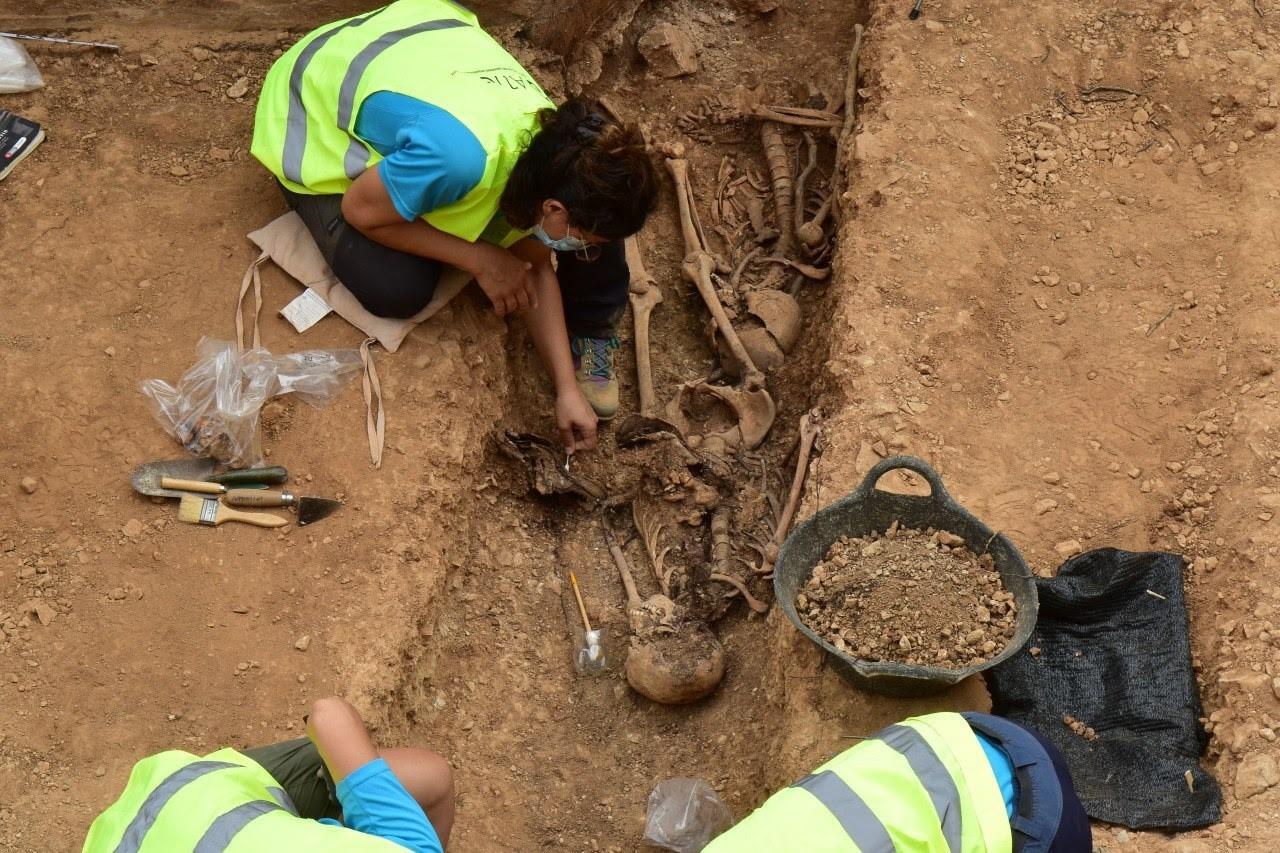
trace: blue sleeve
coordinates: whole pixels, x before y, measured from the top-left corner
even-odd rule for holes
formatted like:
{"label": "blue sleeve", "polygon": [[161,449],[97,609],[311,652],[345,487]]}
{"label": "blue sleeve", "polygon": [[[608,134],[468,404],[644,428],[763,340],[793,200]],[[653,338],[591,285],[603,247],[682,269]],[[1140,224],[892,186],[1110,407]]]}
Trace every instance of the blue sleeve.
{"label": "blue sleeve", "polygon": [[1015,803],[1017,794],[1014,769],[1012,761],[1002,748],[986,736],[975,730],[975,734],[985,754],[993,772],[1005,804],[1005,808],[1009,819],[1013,818],[1015,810]]}
{"label": "blue sleeve", "polygon": [[377,166],[381,178],[399,214],[408,222],[428,212],[458,201],[469,193],[483,178],[487,161],[485,150],[473,133],[448,111],[408,96],[381,90],[370,95],[362,103],[355,127],[356,134],[385,157]]}
{"label": "blue sleeve", "polygon": [[383,838],[417,853],[443,853],[443,848],[436,832],[422,809],[392,772],[384,759],[377,758],[350,774],[336,785],[336,792],[343,809],[343,823],[347,827],[367,835]]}

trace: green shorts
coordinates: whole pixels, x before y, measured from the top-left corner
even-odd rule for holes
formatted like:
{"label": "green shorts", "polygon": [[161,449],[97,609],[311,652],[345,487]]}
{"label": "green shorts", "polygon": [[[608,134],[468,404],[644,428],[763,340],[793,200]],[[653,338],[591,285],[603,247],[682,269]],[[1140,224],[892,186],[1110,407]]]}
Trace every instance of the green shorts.
{"label": "green shorts", "polygon": [[300,817],[311,819],[330,818],[341,822],[342,810],[332,778],[313,742],[307,737],[239,751],[260,765],[281,785],[292,801]]}

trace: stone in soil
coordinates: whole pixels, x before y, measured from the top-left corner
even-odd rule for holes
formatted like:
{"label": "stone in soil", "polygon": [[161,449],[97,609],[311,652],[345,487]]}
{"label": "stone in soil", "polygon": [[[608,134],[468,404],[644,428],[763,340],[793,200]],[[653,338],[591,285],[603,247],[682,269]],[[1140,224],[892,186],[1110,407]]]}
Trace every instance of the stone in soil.
{"label": "stone in soil", "polygon": [[1237,767],[1235,778],[1235,792],[1238,799],[1246,799],[1264,791],[1280,782],[1280,766],[1271,754],[1259,752],[1245,757]]}
{"label": "stone in soil", "polygon": [[841,537],[814,570],[797,598],[796,608],[805,624],[845,654],[867,661],[883,661],[948,668],[964,668],[984,663],[1008,647],[1015,631],[1016,609],[1013,595],[1004,588],[989,553],[975,557],[961,538],[945,531],[899,529],[895,523],[886,533],[862,538]]}
{"label": "stone in soil", "polygon": [[660,23],[653,27],[640,37],[637,43],[638,50],[655,73],[661,76],[670,78],[692,74],[698,70],[697,45],[689,35],[679,28],[669,23]]}

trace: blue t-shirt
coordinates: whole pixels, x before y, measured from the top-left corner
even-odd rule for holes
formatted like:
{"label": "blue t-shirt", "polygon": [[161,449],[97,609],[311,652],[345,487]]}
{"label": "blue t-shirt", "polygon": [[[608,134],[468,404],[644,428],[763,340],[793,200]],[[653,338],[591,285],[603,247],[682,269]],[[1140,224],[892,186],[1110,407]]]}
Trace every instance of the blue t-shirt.
{"label": "blue t-shirt", "polygon": [[435,830],[421,807],[392,772],[384,759],[377,757],[336,784],[336,793],[343,810],[343,823],[326,818],[318,822],[343,826],[367,835],[383,838],[416,853],[443,853],[443,847]]}
{"label": "blue t-shirt", "polygon": [[1013,763],[1003,749],[985,735],[975,730],[974,732],[981,745],[994,774],[1002,796],[1004,800],[1007,816],[1012,819],[1015,812],[1016,787]]}
{"label": "blue t-shirt", "polygon": [[423,214],[455,202],[467,195],[483,179],[488,157],[479,140],[462,122],[444,109],[408,96],[388,91],[379,91],[368,96],[361,105],[355,126],[355,133],[385,158],[376,167],[398,213],[407,221],[414,221]]}

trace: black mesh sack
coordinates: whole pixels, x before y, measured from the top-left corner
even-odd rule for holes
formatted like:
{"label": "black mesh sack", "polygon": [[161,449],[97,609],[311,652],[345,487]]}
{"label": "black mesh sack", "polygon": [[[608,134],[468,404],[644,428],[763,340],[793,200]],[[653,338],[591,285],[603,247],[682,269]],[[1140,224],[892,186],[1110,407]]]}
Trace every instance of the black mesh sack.
{"label": "black mesh sack", "polygon": [[[1198,764],[1209,738],[1199,723],[1201,704],[1191,663],[1189,630],[1182,578],[1183,560],[1179,555],[1159,552],[1133,553],[1110,548],[1091,551],[1065,562],[1056,578],[1038,579],[1039,621],[1026,648],[987,673],[995,713],[1035,729],[1063,752],[1081,800],[1089,817],[1135,829],[1186,829],[1213,824],[1220,819],[1221,792],[1215,779]],[[1095,730],[1096,740],[1075,732],[1063,721],[1066,715]]]}

